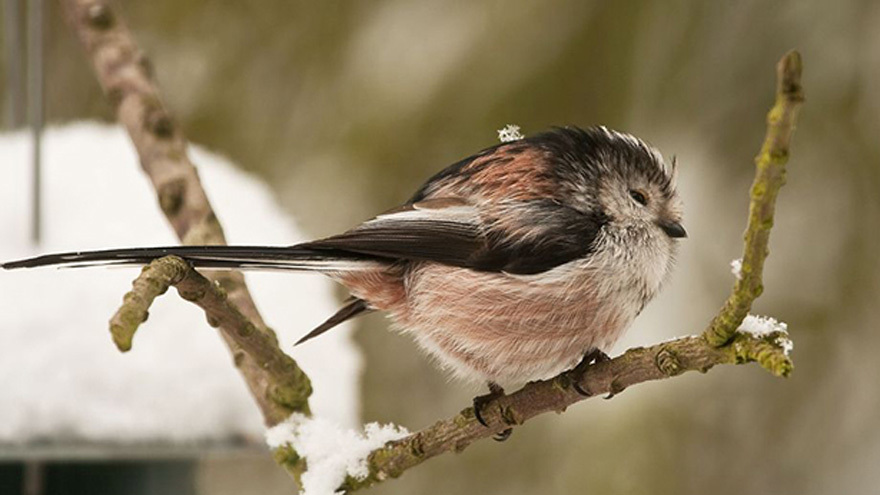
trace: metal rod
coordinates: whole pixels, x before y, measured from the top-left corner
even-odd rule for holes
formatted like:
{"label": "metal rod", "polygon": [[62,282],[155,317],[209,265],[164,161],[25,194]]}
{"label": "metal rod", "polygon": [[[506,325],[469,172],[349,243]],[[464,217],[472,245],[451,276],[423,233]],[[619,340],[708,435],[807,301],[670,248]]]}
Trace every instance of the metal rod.
{"label": "metal rod", "polygon": [[45,485],[44,466],[42,462],[38,461],[27,461],[24,466],[24,473],[22,484],[22,495],[44,495],[45,491]]}
{"label": "metal rod", "polygon": [[4,119],[8,128],[16,128],[23,123],[24,96],[22,70],[22,37],[20,9],[20,0],[4,0],[4,43],[6,51],[6,74],[5,115]]}
{"label": "metal rod", "polygon": [[28,0],[28,20],[29,24],[28,41],[29,117],[32,136],[33,152],[32,159],[33,174],[32,191],[32,241],[36,244],[40,243],[42,218],[41,197],[41,137],[43,126],[43,0]]}

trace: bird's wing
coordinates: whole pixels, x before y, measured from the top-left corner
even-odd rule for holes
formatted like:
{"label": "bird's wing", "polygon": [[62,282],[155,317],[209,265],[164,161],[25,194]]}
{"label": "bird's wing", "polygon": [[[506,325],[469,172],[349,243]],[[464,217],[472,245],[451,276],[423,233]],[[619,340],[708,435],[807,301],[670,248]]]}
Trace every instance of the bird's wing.
{"label": "bird's wing", "polygon": [[429,261],[477,270],[525,274],[539,273],[588,254],[592,250],[594,241],[606,219],[600,213],[575,211],[551,200],[507,201],[475,204],[459,198],[432,198],[410,204],[378,216],[342,234],[296,246],[302,248],[361,254],[394,260]]}
{"label": "bird's wing", "polygon": [[409,260],[434,261],[457,266],[467,266],[473,253],[483,249],[486,241],[481,232],[478,211],[473,205],[456,198],[442,198],[413,203],[387,212],[341,234],[295,246],[317,250],[330,250],[370,255],[385,258]]}

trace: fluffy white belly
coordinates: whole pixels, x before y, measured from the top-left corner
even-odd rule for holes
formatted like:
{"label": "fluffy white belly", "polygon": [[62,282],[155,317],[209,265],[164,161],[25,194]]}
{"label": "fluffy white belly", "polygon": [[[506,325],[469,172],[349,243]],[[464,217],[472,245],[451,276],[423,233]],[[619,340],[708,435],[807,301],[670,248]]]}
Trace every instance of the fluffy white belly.
{"label": "fluffy white belly", "polygon": [[407,333],[411,333],[422,347],[457,377],[474,381],[519,382],[547,378],[572,367],[589,351],[596,349],[608,351],[639,311],[628,304],[620,304],[621,291],[594,283],[596,272],[574,262],[538,275],[526,276],[481,272],[430,263],[423,264],[411,270],[405,278],[406,310],[391,313]]}

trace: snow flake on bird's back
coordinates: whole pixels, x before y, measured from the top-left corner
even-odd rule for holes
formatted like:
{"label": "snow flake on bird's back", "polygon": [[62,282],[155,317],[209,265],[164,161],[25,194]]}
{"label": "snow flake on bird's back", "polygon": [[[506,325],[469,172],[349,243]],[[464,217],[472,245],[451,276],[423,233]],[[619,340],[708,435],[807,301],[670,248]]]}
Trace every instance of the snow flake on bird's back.
{"label": "snow flake on bird's back", "polygon": [[511,124],[509,124],[503,128],[498,130],[498,138],[502,143],[506,143],[515,141],[523,139],[524,135],[520,131],[520,126]]}

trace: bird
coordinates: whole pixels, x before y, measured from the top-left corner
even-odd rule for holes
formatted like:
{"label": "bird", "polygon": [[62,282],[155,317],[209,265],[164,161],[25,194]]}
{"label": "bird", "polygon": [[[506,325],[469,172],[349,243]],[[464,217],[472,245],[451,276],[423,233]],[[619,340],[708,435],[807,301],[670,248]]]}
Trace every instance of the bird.
{"label": "bird", "polygon": [[688,236],[682,224],[683,205],[676,188],[676,162],[667,163],[658,150],[637,137],[602,126],[564,126],[490,146],[443,169],[424,183],[407,202],[339,234],[291,246],[189,246],[130,248],[51,254],[1,264],[4,270],[52,265],[141,265],[166,255],[178,255],[196,268],[319,271],[349,289],[350,297],[337,312],[297,342],[301,344],[348,320],[375,310],[387,313],[398,330],[413,337],[419,347],[454,378],[489,384],[490,394],[475,398],[475,408],[504,392],[501,383],[520,383],[549,378],[572,368],[585,358],[604,357],[667,280],[675,261],[679,240]]}

